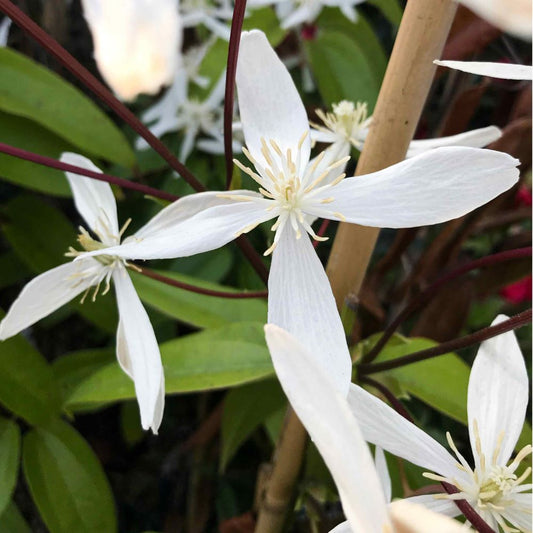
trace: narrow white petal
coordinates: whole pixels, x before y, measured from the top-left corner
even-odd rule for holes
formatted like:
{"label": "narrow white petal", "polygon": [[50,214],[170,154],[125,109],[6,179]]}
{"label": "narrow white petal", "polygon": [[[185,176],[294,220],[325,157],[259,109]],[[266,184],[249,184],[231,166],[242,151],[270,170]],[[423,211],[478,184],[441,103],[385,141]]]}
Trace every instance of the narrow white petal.
{"label": "narrow white petal", "polygon": [[348,402],[366,440],[394,454],[422,467],[447,477],[458,477],[460,473],[453,458],[443,446],[380,400],[360,387],[352,384],[348,396]]}
{"label": "narrow white petal", "polygon": [[220,22],[216,19],[209,16],[205,16],[202,21],[205,26],[210,30],[217,36],[226,41],[229,41],[231,30],[229,26]]}
{"label": "narrow white petal", "polygon": [[410,502],[421,505],[437,513],[445,515],[452,518],[459,516],[462,514],[460,510],[452,500],[439,498],[435,498],[435,494],[424,494],[426,495],[414,496],[406,499]]}
{"label": "narrow white petal", "polygon": [[[249,201],[235,201],[226,199],[223,205],[217,205],[216,193],[212,193],[213,206],[183,220],[181,215],[168,207],[169,211],[166,215],[162,215],[153,226],[148,227],[150,223],[137,234],[125,240],[121,245],[84,254],[84,256],[113,255],[128,259],[162,259],[188,256],[216,249],[236,238],[240,232],[249,227],[273,218],[272,211],[267,210],[271,205],[271,201],[257,198],[247,190],[243,195],[254,199]],[[184,204],[193,213],[197,205],[193,198],[200,195],[192,195],[189,203]],[[198,200],[201,205],[210,199],[205,197]],[[237,196],[237,191],[232,191],[233,195]]]}
{"label": "narrow white petal", "polygon": [[[375,173],[345,179],[333,188],[324,190],[323,196],[332,196],[336,199],[326,206],[333,212],[341,213],[347,221],[367,226],[392,228],[413,227],[439,223],[462,216],[491,200],[514,185],[519,178],[518,161],[507,154],[490,150],[465,147],[445,147],[434,149]],[[335,214],[327,218],[338,219]]]}
{"label": "narrow white petal", "polygon": [[334,529],[330,530],[330,532],[328,533],[353,533],[353,531],[348,520],[337,525]]}
{"label": "narrow white petal", "polygon": [[399,500],[390,504],[389,508],[394,527],[396,532],[417,533],[464,533],[473,532],[463,524],[448,517],[434,512],[421,505],[415,504],[408,500]]}
{"label": "narrow white petal", "polygon": [[339,490],[344,511],[354,533],[382,533],[384,526],[390,526],[386,508],[386,503],[370,452],[352,415],[345,399],[338,391],[321,365],[316,364],[320,351],[314,355],[291,335],[279,327],[269,324],[265,328],[267,342],[278,378],[293,408],[315,443],[331,473]]}
{"label": "narrow white petal", "polygon": [[282,29],[288,29],[303,23],[306,22],[312,22],[315,17],[315,13],[310,9],[308,5],[305,4],[298,7],[284,19],[281,25]]}
{"label": "narrow white petal", "polygon": [[[242,33],[236,77],[240,113],[246,145],[254,158],[263,165],[266,161],[261,153],[261,138],[275,140],[284,153],[290,148],[293,155],[297,154],[299,143],[303,135],[309,131],[308,119],[302,101],[287,69],[273,50],[263,32],[256,30]],[[310,140],[308,134],[301,148],[301,172],[309,160],[310,148]]]}
{"label": "narrow white petal", "polygon": [[79,294],[85,291],[91,284],[91,278],[85,278],[80,274],[88,267],[95,268],[99,263],[93,259],[88,258],[75,262],[70,262],[54,268],[36,277],[25,286],[0,324],[0,340],[4,340],[18,333],[51,313],[68,302]]}
{"label": "narrow white petal", "polygon": [[495,126],[488,126],[488,127],[476,129],[455,135],[431,139],[413,140],[410,144],[406,157],[409,158],[419,154],[429,149],[445,146],[465,146],[477,148],[481,148],[486,146],[500,138],[502,134],[501,130]]}
{"label": "narrow white petal", "polygon": [[[109,183],[78,175],[67,171],[66,176],[69,182],[73,195],[75,206],[91,230],[105,238],[104,244],[112,245],[117,243],[119,230],[116,202]],[[66,152],[61,155],[60,161],[99,173],[102,171],[87,158],[76,153]]]}
{"label": "narrow white petal", "polygon": [[381,485],[383,489],[386,501],[389,502],[391,501],[392,488],[391,483],[391,479],[389,473],[385,455],[383,449],[377,445],[375,448],[375,457],[374,457],[376,469]]}
{"label": "narrow white petal", "polygon": [[503,515],[508,521],[516,527],[520,527],[523,532],[531,532],[532,528],[532,496],[531,492],[526,494],[516,494],[512,496],[515,503],[513,506],[508,508]]}
{"label": "narrow white petal", "polygon": [[351,378],[352,365],[343,328],[329,282],[324,270],[307,234],[303,234],[300,239],[296,239],[294,231],[287,229],[282,234],[274,252],[269,276],[268,321],[285,329],[300,341],[310,353],[317,358],[317,364],[331,377],[340,393],[346,396]]}
{"label": "narrow white petal", "polygon": [[153,432],[157,433],[161,418],[164,405],[164,384],[163,371],[158,344],[148,316],[134,288],[131,280],[125,268],[119,268],[114,271],[113,276],[120,318],[117,334],[117,356],[122,367],[133,380],[140,411],[142,425],[145,430],[151,428]]}
{"label": "narrow white petal", "polygon": [[342,140],[341,136],[331,131],[324,131],[318,130],[311,128],[310,131],[311,140],[317,142],[329,143],[333,143],[338,140]]}
{"label": "narrow white petal", "polygon": [[487,76],[501,79],[522,80],[532,80],[533,74],[533,67],[528,65],[524,65],[504,63],[460,61],[450,61],[452,60],[443,61],[435,60],[434,63],[440,66],[446,67],[465,72],[483,76]]}
{"label": "narrow white petal", "polygon": [[[523,357],[514,332],[511,331],[482,342],[472,367],[468,390],[468,415],[470,439],[477,466],[479,465],[479,458],[475,449],[476,438],[473,421],[477,422],[482,452],[490,464],[502,433],[501,449],[496,462],[502,465],[506,464],[514,448],[523,427],[528,401],[528,377]],[[499,315],[491,325],[495,325],[507,319],[505,315]]]}

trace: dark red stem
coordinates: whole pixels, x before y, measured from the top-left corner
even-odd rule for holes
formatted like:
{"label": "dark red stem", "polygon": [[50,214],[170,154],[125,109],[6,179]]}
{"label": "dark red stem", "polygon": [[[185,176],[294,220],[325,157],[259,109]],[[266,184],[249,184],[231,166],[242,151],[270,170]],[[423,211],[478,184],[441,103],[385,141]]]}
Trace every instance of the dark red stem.
{"label": "dark red stem", "polygon": [[197,191],[204,191],[205,187],[196,178],[144,124],[97,79],[70,54],[54,39],[50,36],[22,11],[8,0],[0,0],[0,10],[13,20],[23,31],[27,33],[39,43],[103,102],[107,105],[154,149],[174,170],[180,174],[187,183]]}
{"label": "dark red stem", "polygon": [[114,176],[89,170],[84,168],[62,162],[58,160],[37,154],[5,144],[0,142],[0,152],[41,165],[57,169],[62,171],[66,171],[91,178],[134,190],[155,197],[172,202],[180,198],[178,196],[144,185]]}
{"label": "dark red stem", "polygon": [[224,149],[226,164],[226,188],[230,189],[233,171],[232,129],[234,99],[235,87],[235,80],[242,27],[246,8],[246,0],[235,0],[228,51],[225,93],[224,108]]}
{"label": "dark red stem", "polygon": [[440,344],[437,346],[388,361],[369,364],[363,363],[358,366],[358,372],[362,375],[372,374],[378,372],[389,370],[428,359],[454,351],[465,348],[501,334],[523,326],[530,322],[532,317],[532,310],[528,309],[496,325],[487,327],[469,335]]}
{"label": "dark red stem", "polygon": [[395,411],[412,423],[414,423],[413,419],[403,405],[385,385],[366,376],[361,378],[361,382],[369,385],[375,388],[381,392]]}
{"label": "dark red stem", "polygon": [[470,262],[456,269],[439,279],[427,288],[411,301],[396,317],[386,329],[371,351],[366,354],[362,361],[365,365],[371,363],[377,356],[397,329],[399,325],[433,296],[438,291],[445,285],[457,278],[473,270],[493,265],[499,263],[526,257],[531,257],[532,250],[531,246],[523,248],[506,251],[490,255]]}

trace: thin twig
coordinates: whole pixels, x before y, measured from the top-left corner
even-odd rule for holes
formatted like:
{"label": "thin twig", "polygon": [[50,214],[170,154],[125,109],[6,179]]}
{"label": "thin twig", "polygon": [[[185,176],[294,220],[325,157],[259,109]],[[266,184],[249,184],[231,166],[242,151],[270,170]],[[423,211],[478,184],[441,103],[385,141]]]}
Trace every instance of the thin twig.
{"label": "thin twig", "polygon": [[405,408],[395,395],[388,389],[385,385],[366,376],[363,376],[360,381],[365,384],[369,385],[375,388],[380,391],[390,404],[396,412],[412,423],[414,423],[413,419]]}
{"label": "thin twig", "polygon": [[531,257],[532,247],[526,247],[493,254],[470,262],[450,272],[433,283],[412,300],[407,305],[388,326],[379,340],[369,352],[362,358],[362,364],[370,364],[378,355],[400,325],[404,321],[415,311],[419,308],[433,296],[445,285],[459,277],[467,273],[477,269],[508,261],[527,257]]}
{"label": "thin twig", "polygon": [[532,310],[529,309],[498,324],[484,328],[474,333],[443,343],[431,348],[423,350],[404,356],[392,360],[369,364],[360,364],[358,367],[358,372],[363,375],[371,374],[397,368],[425,360],[474,345],[496,336],[523,326],[530,322],[532,317]]}
{"label": "thin twig", "polygon": [[73,165],[45,156],[37,154],[18,148],[0,142],[0,152],[41,165],[67,172],[70,172],[115,185],[125,188],[135,190],[144,194],[172,202],[180,198],[179,196],[128,180],[104,173],[97,172]]}
{"label": "thin twig", "polygon": [[121,102],[93,75],[84,67],[54,39],[49,35],[21,10],[8,0],[0,0],[0,10],[9,17],[25,32],[33,38],[61,63],[64,67],[76,77],[103,102],[107,105],[154,149],[195,191],[205,191],[204,186],[136,116]]}
{"label": "thin twig", "polygon": [[246,7],[246,0],[235,0],[228,51],[225,92],[224,109],[224,150],[226,165],[226,188],[229,189],[231,185],[233,169],[232,128],[234,99],[235,85],[235,80],[241,33]]}

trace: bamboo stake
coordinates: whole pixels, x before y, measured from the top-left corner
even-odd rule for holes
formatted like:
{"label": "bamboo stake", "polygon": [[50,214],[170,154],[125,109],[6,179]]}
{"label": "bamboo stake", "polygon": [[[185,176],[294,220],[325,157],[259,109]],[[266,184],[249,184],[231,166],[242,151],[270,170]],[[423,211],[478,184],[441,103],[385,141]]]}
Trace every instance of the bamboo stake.
{"label": "bamboo stake", "polygon": [[[357,175],[365,174],[379,170],[403,160],[419,119],[432,82],[435,70],[433,60],[440,57],[456,10],[454,0],[408,0],[406,7],[380,92],[373,117],[373,122],[357,167]],[[281,531],[301,465],[305,448],[305,430],[292,410],[289,410],[273,460],[272,472],[265,488],[258,515],[256,533],[276,533]],[[326,268],[339,310],[343,307],[345,301],[358,295],[380,229],[340,223]]]}

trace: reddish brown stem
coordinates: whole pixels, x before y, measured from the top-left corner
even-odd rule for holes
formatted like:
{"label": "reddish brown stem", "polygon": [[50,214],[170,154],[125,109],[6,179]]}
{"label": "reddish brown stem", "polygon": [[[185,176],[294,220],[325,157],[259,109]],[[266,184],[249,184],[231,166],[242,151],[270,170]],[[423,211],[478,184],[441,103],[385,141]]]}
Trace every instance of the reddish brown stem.
{"label": "reddish brown stem", "polygon": [[390,404],[396,412],[405,418],[412,423],[414,423],[413,419],[403,405],[385,385],[368,377],[361,378],[361,382],[371,386],[380,391]]}
{"label": "reddish brown stem", "polygon": [[84,67],[55,40],[50,36],[22,11],[8,0],[0,0],[0,10],[14,21],[23,31],[27,33],[40,44],[70,72],[76,77],[96,96],[107,105],[154,149],[191,187],[197,191],[204,191],[205,187],[196,178],[144,124],[121,102],[93,75]]}

